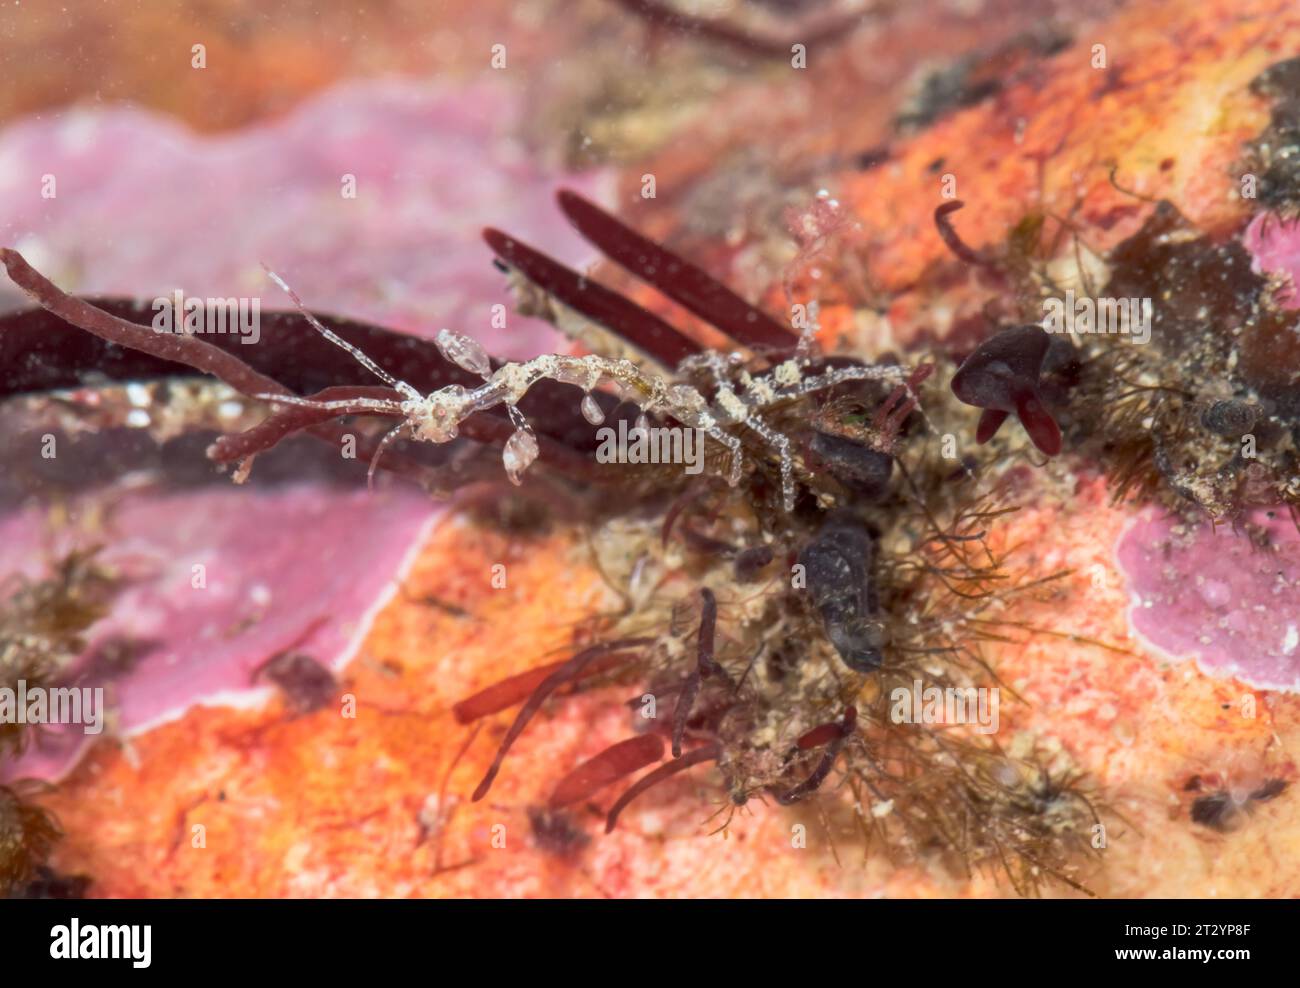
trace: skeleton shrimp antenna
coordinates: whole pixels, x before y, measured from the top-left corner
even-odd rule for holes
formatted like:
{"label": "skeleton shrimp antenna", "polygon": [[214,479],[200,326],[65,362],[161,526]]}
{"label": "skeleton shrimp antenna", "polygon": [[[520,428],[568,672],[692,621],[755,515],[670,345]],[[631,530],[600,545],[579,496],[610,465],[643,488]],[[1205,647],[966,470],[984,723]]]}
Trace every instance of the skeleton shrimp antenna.
{"label": "skeleton shrimp antenna", "polygon": [[299,297],[279,275],[263,263],[262,266],[268,275],[289,297],[298,311],[308,322],[315,329],[330,342],[351,354],[356,361],[376,376],[400,392],[409,400],[419,400],[422,396],[410,385],[394,378],[356,347],[347,342],[322,324],[312,313],[308,311]]}

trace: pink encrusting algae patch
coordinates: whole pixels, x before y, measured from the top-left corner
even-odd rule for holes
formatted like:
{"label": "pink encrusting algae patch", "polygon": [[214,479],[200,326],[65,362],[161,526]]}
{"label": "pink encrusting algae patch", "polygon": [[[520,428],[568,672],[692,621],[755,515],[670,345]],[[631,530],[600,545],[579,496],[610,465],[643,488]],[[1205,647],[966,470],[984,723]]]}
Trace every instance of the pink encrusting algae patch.
{"label": "pink encrusting algae patch", "polygon": [[1131,625],[1154,646],[1178,658],[1194,657],[1206,674],[1235,677],[1255,688],[1300,692],[1300,537],[1286,511],[1269,513],[1259,509],[1248,518],[1264,536],[1255,541],[1228,525],[1191,524],[1145,512],[1129,526],[1119,541],[1117,556],[1134,598],[1130,613]]}
{"label": "pink encrusting algae patch", "polygon": [[1296,290],[1300,282],[1300,219],[1284,219],[1270,213],[1262,213],[1255,216],[1243,234],[1242,243],[1252,256],[1252,270],[1257,274],[1286,276],[1290,283],[1282,287],[1277,296],[1280,304],[1286,309],[1300,309],[1300,293]]}
{"label": "pink encrusting algae patch", "polygon": [[[113,511],[103,533],[78,538],[75,547],[104,546],[96,558],[121,587],[109,615],[91,628],[87,654],[111,640],[145,643],[140,661],[116,679],[88,673],[80,685],[103,688],[110,713],[105,734],[127,736],[179,716],[195,703],[247,703],[260,701],[267,689],[253,678],[260,665],[286,650],[307,655],[338,670],[350,659],[378,607],[386,602],[438,511],[421,493],[406,490],[342,492],[321,486],[301,484],[274,490],[211,489],[131,499]],[[38,508],[0,518],[0,573],[42,578],[48,551],[60,554],[74,547],[66,534],[45,538]],[[43,742],[7,770],[10,776],[56,777],[70,766],[91,737],[77,725],[64,732],[42,735]]]}
{"label": "pink encrusting algae patch", "polygon": [[[528,358],[555,339],[548,324],[513,314],[506,282],[479,236],[484,225],[507,226],[514,237],[545,243],[549,255],[579,268],[595,255],[557,214],[552,197],[559,184],[601,200],[602,174],[570,175],[547,171],[510,134],[518,129],[519,100],[500,84],[452,88],[403,80],[352,82],[323,94],[284,118],[227,135],[201,136],[164,117],[136,109],[76,110],[16,123],[0,135],[0,238],[67,290],[83,294],[139,294],[151,299],[180,289],[191,297],[257,296],[266,308],[291,307],[259,267],[263,261],[283,276],[309,307],[431,337],[443,326],[474,337],[496,356]],[[505,328],[492,307],[500,303],[510,315]],[[0,294],[17,292],[6,282]]]}
{"label": "pink encrusting algae patch", "polygon": [[[579,266],[593,254],[557,217],[552,195],[560,183],[599,199],[600,175],[552,175],[511,138],[520,114],[518,97],[497,84],[455,88],[398,80],[347,83],[271,123],[220,136],[196,135],[166,118],[132,108],[80,109],[19,122],[0,133],[0,242],[17,248],[68,291],[156,298],[180,289],[190,297],[260,296],[264,310],[291,307],[259,267],[264,261],[284,276],[309,307],[429,337],[445,326],[479,339],[494,355],[525,357],[557,348],[551,326],[510,313],[508,324],[493,318],[493,305],[511,306],[505,281],[479,236],[482,225],[508,223],[513,234],[542,241],[557,259]],[[130,576],[108,617],[92,628],[93,642],[114,636],[151,641],[154,646],[128,674],[108,684],[108,735],[136,733],[199,704],[256,702],[268,692],[250,682],[253,669],[289,648],[336,668],[350,656],[369,620],[441,509],[413,489],[374,494],[320,484],[237,488],[215,474],[212,486],[183,494],[127,484],[85,492],[69,518],[109,514],[101,559]],[[41,528],[44,514],[35,506],[0,516],[0,581],[12,574],[44,577],[54,556]],[[73,765],[88,741],[79,731],[48,734],[6,773],[57,779]],[[7,281],[0,288],[0,304],[29,304]],[[195,564],[204,566],[206,587],[194,588]],[[357,384],[377,384],[358,366]]]}

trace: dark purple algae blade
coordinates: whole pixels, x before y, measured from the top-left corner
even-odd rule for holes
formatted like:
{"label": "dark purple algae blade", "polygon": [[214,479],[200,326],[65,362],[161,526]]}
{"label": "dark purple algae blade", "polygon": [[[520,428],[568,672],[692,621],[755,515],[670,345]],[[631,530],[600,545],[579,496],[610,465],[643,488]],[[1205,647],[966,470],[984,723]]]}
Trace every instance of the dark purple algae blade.
{"label": "dark purple algae blade", "polygon": [[[45,309],[23,309],[0,316],[0,398],[23,393],[83,386],[88,374],[115,381],[145,380],[194,375],[196,371],[186,365],[107,342],[74,327]],[[241,336],[210,334],[201,338],[298,394],[309,394],[329,386],[379,384],[349,354],[325,341],[296,311],[263,311],[260,317],[260,337],[255,345],[243,345]],[[326,327],[370,356],[381,367],[425,393],[448,384],[474,385],[476,377],[446,361],[431,341],[370,324],[326,314],[313,313]],[[148,329],[154,314],[147,301],[122,298],[85,298],[92,306]]]}
{"label": "dark purple algae blade", "polygon": [[501,260],[517,269],[531,281],[551,293],[562,302],[586,316],[638,349],[669,367],[674,367],[684,359],[700,351],[701,347],[663,320],[596,282],[570,269],[537,250],[499,230],[488,228],[483,231],[484,239]]}
{"label": "dark purple algae blade", "polygon": [[750,304],[703,270],[634,230],[596,205],[570,190],[562,190],[556,195],[560,206],[576,229],[610,258],[636,276],[647,282],[694,314],[722,331],[742,345],[784,349],[794,345],[799,337],[793,331]]}
{"label": "dark purple algae blade", "polygon": [[[0,399],[22,394],[81,387],[92,381],[146,381],[196,375],[192,367],[100,339],[69,324],[44,308],[15,310],[0,317]],[[256,345],[244,346],[237,335],[206,335],[203,339],[298,394],[308,395],[330,387],[377,383],[349,354],[321,338],[296,311],[274,311],[261,314],[261,335]],[[381,367],[425,393],[450,384],[473,387],[476,377],[445,360],[430,340],[334,315],[313,313],[327,328],[371,357]],[[540,382],[520,406],[541,434],[584,454],[596,448],[590,425],[581,417],[574,389],[551,382]],[[513,430],[504,409],[497,408],[475,416],[462,425],[466,437],[493,444],[503,442]],[[82,300],[117,317],[147,328],[153,313],[145,301],[119,298],[90,298]],[[618,403],[614,398],[602,394],[598,399],[608,415]]]}

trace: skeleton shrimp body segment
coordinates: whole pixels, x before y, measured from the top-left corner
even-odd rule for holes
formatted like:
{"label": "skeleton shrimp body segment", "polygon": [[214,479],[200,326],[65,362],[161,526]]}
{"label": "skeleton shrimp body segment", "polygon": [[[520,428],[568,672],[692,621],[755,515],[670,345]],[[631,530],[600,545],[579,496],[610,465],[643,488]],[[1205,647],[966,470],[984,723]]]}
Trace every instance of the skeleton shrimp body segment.
{"label": "skeleton shrimp body segment", "polygon": [[764,375],[755,376],[738,366],[738,358],[710,352],[685,358],[678,367],[679,378],[704,369],[717,387],[712,404],[692,385],[655,374],[626,359],[600,356],[541,355],[525,361],[504,363],[489,374],[489,364],[479,343],[444,329],[437,335],[438,348],[449,360],[484,377],[484,383],[473,389],[451,384],[424,396],[405,382],[395,379],[354,347],[330,332],[305,310],[297,296],[272,272],[268,272],[315,328],[332,343],[348,351],[362,365],[395,389],[405,400],[358,399],[318,403],[305,398],[265,395],[267,400],[348,414],[369,412],[401,418],[403,422],[385,438],[385,443],[406,428],[415,438],[438,444],[456,439],[460,423],[473,414],[505,404],[518,429],[513,445],[507,443],[506,465],[512,481],[536,458],[537,447],[529,426],[516,406],[534,384],[547,379],[576,386],[586,395],[603,383],[613,384],[619,395],[648,414],[665,414],[725,445],[730,453],[729,484],[736,487],[742,476],[741,441],[725,427],[745,426],[779,456],[784,510],[793,510],[795,495],[793,455],[790,440],[756,415],[759,410],[855,380],[903,381],[902,368],[855,365],[805,377],[799,359],[786,360]]}

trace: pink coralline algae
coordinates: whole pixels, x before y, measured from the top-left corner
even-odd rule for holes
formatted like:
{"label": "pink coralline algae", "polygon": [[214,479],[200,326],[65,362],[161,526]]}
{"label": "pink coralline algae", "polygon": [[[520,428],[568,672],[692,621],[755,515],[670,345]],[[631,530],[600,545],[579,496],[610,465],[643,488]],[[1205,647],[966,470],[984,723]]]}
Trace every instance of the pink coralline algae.
{"label": "pink coralline algae", "polygon": [[1190,524],[1145,513],[1124,532],[1116,552],[1134,598],[1129,617],[1134,628],[1153,645],[1176,658],[1194,657],[1206,674],[1235,677],[1255,688],[1300,692],[1300,537],[1286,511],[1259,511],[1248,518],[1260,535],[1254,540],[1226,525]]}
{"label": "pink coralline algae", "polygon": [[1300,219],[1286,220],[1269,213],[1261,213],[1252,220],[1243,234],[1243,244],[1252,256],[1252,269],[1256,274],[1284,276],[1290,280],[1278,292],[1278,302],[1286,309],[1300,309],[1300,291],[1296,290],[1300,282]]}
{"label": "pink coralline algae", "polygon": [[[278,271],[312,308],[430,337],[444,326],[475,337],[495,356],[529,358],[555,338],[549,325],[511,313],[508,288],[479,240],[482,227],[507,223],[514,236],[542,241],[555,259],[580,267],[595,257],[576,234],[555,220],[553,193],[560,184],[599,199],[600,174],[578,176],[548,172],[510,134],[518,128],[519,101],[501,85],[450,88],[402,80],[353,82],[326,92],[283,119],[226,135],[202,136],[158,115],[135,109],[78,110],[16,123],[0,135],[0,239],[69,291],[86,294],[168,295],[177,288],[192,296],[261,296],[264,308],[289,308],[288,301],[267,281],[260,262]],[[18,304],[16,289],[4,283],[0,295]],[[505,327],[493,305],[510,313]]]}
{"label": "pink coralline algae", "polygon": [[[513,314],[505,282],[479,237],[482,225],[508,221],[513,232],[545,241],[556,258],[581,268],[591,250],[554,218],[553,190],[560,182],[595,196],[597,176],[548,175],[510,136],[520,117],[516,97],[496,85],[458,89],[392,80],[341,86],[276,122],[217,137],[194,135],[164,118],[132,109],[81,110],[21,122],[0,133],[0,241],[24,252],[71,292],[156,298],[180,289],[190,296],[259,296],[264,310],[289,307],[258,264],[273,265],[313,308],[431,337],[443,326],[475,337],[496,355],[528,356],[557,347],[551,327]],[[40,489],[0,516],[0,582],[9,576],[43,577],[57,554],[75,545],[103,544],[100,560],[124,578],[110,615],[91,628],[89,656],[107,639],[125,639],[149,644],[134,666],[99,679],[82,667],[83,686],[105,686],[110,715],[103,737],[125,737],[182,714],[196,704],[261,702],[272,690],[254,675],[261,665],[290,649],[337,671],[354,652],[374,612],[395,589],[405,564],[441,511],[420,492],[393,484],[370,496],[362,476],[353,487],[320,481],[236,486],[215,471],[209,484],[181,491],[142,482],[123,470],[119,479],[66,501],[67,531],[47,533]],[[59,778],[93,739],[67,728],[41,733],[23,759],[0,768],[0,777]],[[8,282],[0,286],[0,305],[28,304]],[[100,517],[108,519],[92,538],[67,535]],[[358,384],[377,384],[358,369]]]}
{"label": "pink coralline algae", "polygon": [[[79,546],[105,544],[96,558],[122,587],[109,616],[92,626],[87,654],[92,655],[108,640],[143,644],[140,660],[117,676],[86,670],[84,685],[104,688],[111,719],[106,734],[125,737],[179,716],[194,703],[246,704],[261,701],[269,691],[254,679],[258,667],[273,656],[288,651],[310,655],[339,670],[352,657],[376,610],[393,594],[407,559],[437,512],[418,492],[342,492],[312,485],[295,485],[278,490],[253,492],[223,488],[131,499],[114,511],[102,536],[78,539]],[[46,553],[67,551],[66,539],[46,540],[37,508],[0,518],[0,573],[42,578]],[[59,775],[93,738],[75,726],[41,736],[33,751],[1,775]]]}

